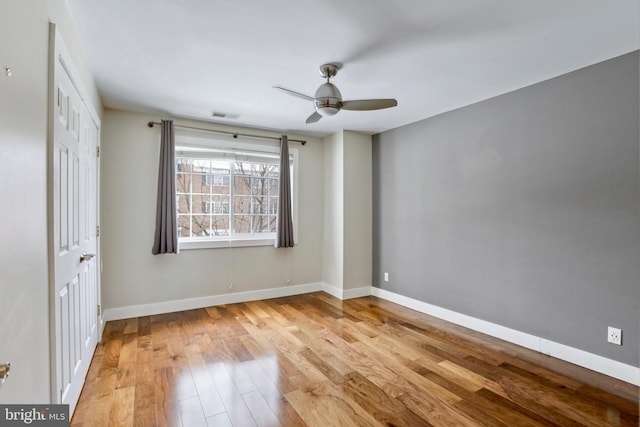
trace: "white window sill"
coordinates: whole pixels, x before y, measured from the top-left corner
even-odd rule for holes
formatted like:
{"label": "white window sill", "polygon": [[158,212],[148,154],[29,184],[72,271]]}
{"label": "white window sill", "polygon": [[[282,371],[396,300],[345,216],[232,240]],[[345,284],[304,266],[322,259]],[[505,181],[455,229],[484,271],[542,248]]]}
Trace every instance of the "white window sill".
{"label": "white window sill", "polygon": [[179,241],[179,249],[183,250],[204,249],[246,247],[263,246],[274,246],[275,242],[275,238],[251,238],[249,239],[217,240],[203,240],[183,241]]}

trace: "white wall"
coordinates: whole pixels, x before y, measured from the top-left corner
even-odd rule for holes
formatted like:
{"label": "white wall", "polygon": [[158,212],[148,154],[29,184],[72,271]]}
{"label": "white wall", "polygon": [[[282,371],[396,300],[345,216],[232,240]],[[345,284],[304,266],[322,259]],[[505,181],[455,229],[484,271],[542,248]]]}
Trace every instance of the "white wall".
{"label": "white wall", "polygon": [[343,224],[344,196],[343,183],[344,179],[343,150],[343,135],[341,131],[324,139],[324,156],[325,202],[324,206],[325,214],[323,246],[323,256],[324,260],[322,276],[323,281],[339,289],[343,289]]}
{"label": "white wall", "polygon": [[[299,230],[297,247],[290,249],[276,249],[270,246],[239,248],[185,250],[176,255],[151,255],[151,247],[153,242],[160,130],[158,126],[149,129],[146,122],[167,117],[106,109],[103,122],[102,165],[102,251],[103,271],[102,286],[103,306],[106,310],[131,306],[273,288],[286,286],[289,279],[291,285],[319,282],[322,277],[322,239],[324,184],[322,140],[316,138],[289,135],[290,139],[304,139],[310,141],[304,146],[291,142],[291,148],[299,148]],[[175,119],[176,123],[254,134],[259,131]],[[271,136],[280,136],[272,132],[261,132]],[[264,143],[278,146],[277,141]],[[232,278],[234,288],[228,289]],[[261,143],[256,139],[251,139],[251,143]]]}
{"label": "white wall", "polygon": [[[0,403],[50,403],[49,329],[49,299],[47,237],[47,137],[49,21],[56,22],[83,80],[84,86],[97,111],[101,111],[100,101],[85,65],[79,42],[64,0],[0,0],[0,183],[0,201],[0,234],[3,244],[0,251],[0,361],[12,362],[11,375],[0,391]],[[14,76],[6,77],[4,67],[12,68]]]}
{"label": "white wall", "polygon": [[371,286],[372,262],[372,147],[371,136],[349,131],[340,131],[325,139],[325,224],[323,281],[340,290],[345,290]]}

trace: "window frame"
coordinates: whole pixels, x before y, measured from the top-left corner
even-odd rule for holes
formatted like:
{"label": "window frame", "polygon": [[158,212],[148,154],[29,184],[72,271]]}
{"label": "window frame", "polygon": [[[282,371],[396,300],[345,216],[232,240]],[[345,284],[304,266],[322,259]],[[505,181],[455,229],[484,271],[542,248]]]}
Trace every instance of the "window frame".
{"label": "window frame", "polygon": [[[176,133],[176,165],[178,157],[189,157],[183,154],[186,147],[200,157],[206,158],[206,153],[215,151],[241,154],[258,155],[263,154],[279,156],[280,149],[278,144],[261,144],[237,139],[227,140],[222,137],[211,137],[184,135]],[[273,246],[275,242],[275,232],[273,233],[257,233],[237,235],[215,236],[178,237],[179,250],[260,246]],[[294,243],[297,244],[298,228],[298,212],[299,148],[289,146],[289,152],[291,159],[291,169],[292,218],[294,230]],[[233,199],[233,191],[229,191],[230,203]],[[229,177],[229,184],[233,189],[232,182],[233,177]],[[176,167],[176,181],[179,175]]]}

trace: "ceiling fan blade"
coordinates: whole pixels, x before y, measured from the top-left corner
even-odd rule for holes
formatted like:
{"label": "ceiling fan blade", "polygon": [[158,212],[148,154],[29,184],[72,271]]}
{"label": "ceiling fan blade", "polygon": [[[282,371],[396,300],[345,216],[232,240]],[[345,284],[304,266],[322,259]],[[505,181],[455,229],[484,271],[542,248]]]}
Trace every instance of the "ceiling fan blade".
{"label": "ceiling fan blade", "polygon": [[367,100],[358,100],[342,101],[341,106],[343,110],[361,111],[376,110],[383,109],[397,106],[397,100],[393,99],[369,99]]}
{"label": "ceiling fan blade", "polygon": [[281,90],[288,94],[310,101],[314,101],[316,100],[312,97],[280,86],[273,86],[273,88]]}
{"label": "ceiling fan blade", "polygon": [[322,117],[318,112],[314,112],[307,118],[305,123],[308,124],[315,123],[319,121]]}

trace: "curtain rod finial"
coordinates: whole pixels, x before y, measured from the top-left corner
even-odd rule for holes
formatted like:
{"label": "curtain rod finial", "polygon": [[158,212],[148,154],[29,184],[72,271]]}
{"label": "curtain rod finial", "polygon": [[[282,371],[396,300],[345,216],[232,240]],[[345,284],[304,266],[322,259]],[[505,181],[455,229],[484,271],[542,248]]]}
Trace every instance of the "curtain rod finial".
{"label": "curtain rod finial", "polygon": [[148,125],[148,127],[152,128],[154,126],[154,122],[153,121],[149,121],[147,125]]}

